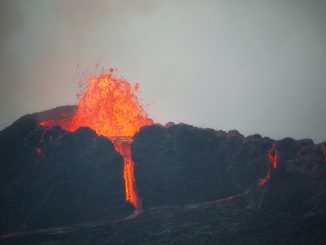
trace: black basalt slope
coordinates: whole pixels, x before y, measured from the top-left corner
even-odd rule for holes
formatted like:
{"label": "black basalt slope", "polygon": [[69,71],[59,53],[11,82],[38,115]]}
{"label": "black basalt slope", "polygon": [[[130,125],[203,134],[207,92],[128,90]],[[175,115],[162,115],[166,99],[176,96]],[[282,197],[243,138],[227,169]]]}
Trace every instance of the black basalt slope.
{"label": "black basalt slope", "polygon": [[123,164],[121,156],[115,151],[112,143],[104,137],[100,137],[88,128],[81,128],[73,133],[67,132],[56,126],[52,128],[39,127],[34,116],[25,116],[18,120],[14,124],[0,132],[0,158],[1,162],[0,183],[0,232],[27,230],[52,226],[76,224],[82,222],[89,222],[106,219],[115,219],[123,217],[132,212],[132,207],[125,200],[123,177]]}
{"label": "black basalt slope", "polygon": [[[121,156],[115,151],[111,142],[87,128],[81,128],[72,134],[57,127],[39,127],[35,120],[69,120],[75,107],[67,106],[24,117],[0,133],[0,157],[1,161],[0,186],[0,243],[15,245],[86,245],[91,244],[106,245],[133,244],[164,245],[168,244],[181,245],[215,244],[230,245],[290,245],[326,245],[326,142],[317,145],[310,139],[296,140],[289,138],[274,140],[257,134],[245,137],[235,130],[228,132],[197,128],[190,125],[170,123],[164,127],[159,125],[144,126],[134,137],[132,147],[137,192],[143,203],[143,210],[137,210],[130,215],[134,208],[124,201],[123,169]],[[277,154],[276,168],[272,168],[269,152],[275,158]]]}
{"label": "black basalt slope", "polygon": [[269,165],[267,153],[272,144],[273,140],[256,135],[246,138],[234,130],[227,133],[220,132],[209,129],[202,129],[183,124],[166,127],[157,125],[145,127],[135,136],[132,148],[135,165],[135,173],[138,189],[143,199],[144,207],[204,202],[226,197],[243,192],[254,186],[267,174]]}

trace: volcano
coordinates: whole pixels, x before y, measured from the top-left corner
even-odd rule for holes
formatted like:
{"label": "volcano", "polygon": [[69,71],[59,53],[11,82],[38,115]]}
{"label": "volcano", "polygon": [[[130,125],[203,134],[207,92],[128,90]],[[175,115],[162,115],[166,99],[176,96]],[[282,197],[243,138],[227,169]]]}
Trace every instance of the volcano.
{"label": "volcano", "polygon": [[138,83],[133,86],[128,82],[114,75],[113,70],[90,79],[81,93],[77,105],[60,107],[24,116],[0,132],[0,157],[1,161],[0,184],[0,244],[238,244],[325,244],[326,210],[326,142],[318,144],[309,139],[297,140],[287,138],[276,140],[256,134],[245,137],[236,130],[227,131],[200,128],[189,125],[169,123],[165,126],[153,123],[142,107],[136,95],[139,88]]}

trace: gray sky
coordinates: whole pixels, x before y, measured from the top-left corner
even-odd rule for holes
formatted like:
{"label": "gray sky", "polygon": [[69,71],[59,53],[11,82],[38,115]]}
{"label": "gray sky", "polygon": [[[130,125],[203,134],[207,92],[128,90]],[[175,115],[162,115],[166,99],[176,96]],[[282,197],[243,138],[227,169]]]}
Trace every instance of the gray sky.
{"label": "gray sky", "polygon": [[78,71],[94,66],[99,60],[104,67],[118,67],[121,75],[133,82],[140,82],[143,102],[149,115],[157,122],[165,123],[169,121],[182,122],[199,126],[225,130],[236,129],[246,135],[257,133],[277,139],[288,136],[296,138],[313,138],[317,143],[326,139],[326,0],[202,0],[192,1],[160,0],[91,1],[81,0],[0,0],[0,26],[1,30],[0,45],[0,128],[6,127],[22,115],[63,105],[76,103],[76,79]]}

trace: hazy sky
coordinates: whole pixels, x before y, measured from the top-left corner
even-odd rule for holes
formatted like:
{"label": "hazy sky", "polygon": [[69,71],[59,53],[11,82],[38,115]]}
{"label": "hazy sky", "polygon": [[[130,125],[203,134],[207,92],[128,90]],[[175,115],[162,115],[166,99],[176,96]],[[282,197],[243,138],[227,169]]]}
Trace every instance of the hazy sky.
{"label": "hazy sky", "polygon": [[99,60],[104,67],[118,67],[121,75],[133,82],[140,82],[143,102],[149,115],[157,122],[165,123],[169,121],[182,122],[199,126],[225,130],[236,129],[246,135],[257,133],[277,139],[287,136],[298,138],[313,138],[317,143],[326,139],[326,0],[183,0],[127,0],[123,1],[85,0],[0,0],[0,75],[0,128],[4,128],[22,115],[63,105],[76,103],[76,82],[77,72],[95,65]]}

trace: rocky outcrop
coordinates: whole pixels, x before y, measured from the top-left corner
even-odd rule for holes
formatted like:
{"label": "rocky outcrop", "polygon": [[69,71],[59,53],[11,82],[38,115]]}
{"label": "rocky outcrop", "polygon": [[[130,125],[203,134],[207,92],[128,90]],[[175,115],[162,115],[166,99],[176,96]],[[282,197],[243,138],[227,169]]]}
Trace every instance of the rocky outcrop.
{"label": "rocky outcrop", "polygon": [[300,140],[296,141],[290,138],[286,138],[277,142],[276,145],[279,150],[279,157],[278,166],[273,172],[262,203],[262,207],[276,212],[289,214],[295,216],[299,216],[314,217],[314,221],[318,223],[320,218],[325,220],[319,225],[326,225],[326,162],[323,160],[322,145],[315,144],[310,140]]}
{"label": "rocky outcrop", "polygon": [[34,115],[23,117],[7,128],[0,132],[0,156],[1,160],[0,185],[0,232],[15,231],[53,226],[74,224],[82,222],[89,222],[106,219],[115,219],[123,217],[131,213],[133,209],[125,200],[123,177],[123,164],[121,156],[115,151],[112,143],[104,137],[99,137],[91,130],[87,128],[81,128],[73,133],[66,132],[59,127],[39,127]]}
{"label": "rocky outcrop", "polygon": [[[262,179],[267,177],[271,177],[269,192],[263,203],[264,206],[284,210],[291,209],[294,213],[295,209],[305,210],[310,209],[313,196],[320,204],[325,198],[322,190],[326,190],[324,183],[326,166],[323,157],[322,145],[317,145],[308,139],[298,141],[288,138],[279,141],[275,141],[268,138],[262,138],[259,134],[245,137],[235,130],[227,132],[203,129],[183,124],[170,124],[165,127],[158,125],[143,127],[139,133],[135,136],[132,147],[137,187],[142,198],[144,207],[161,206],[207,202],[240,194],[247,190],[257,188]],[[278,153],[276,169],[272,168],[268,154],[273,144]],[[295,204],[299,199],[304,199],[299,206]]]}
{"label": "rocky outcrop", "polygon": [[143,127],[139,133],[135,136],[132,147],[133,159],[135,163],[135,175],[139,192],[143,200],[144,207],[173,205],[179,204],[205,202],[223,198],[243,192],[255,186],[267,173],[269,168],[268,157],[268,151],[272,144],[273,140],[256,135],[245,137],[234,130],[228,133],[209,129],[202,129],[183,124],[172,125],[165,127],[158,125]]}
{"label": "rocky outcrop", "polygon": [[[143,213],[138,210],[128,217],[134,208],[125,202],[121,156],[117,153],[109,140],[98,136],[89,128],[81,128],[72,134],[58,127],[39,127],[40,121],[70,120],[74,106],[59,108],[21,118],[8,128],[0,132],[0,157],[1,161],[0,184],[0,233],[15,231],[14,233],[0,235],[1,244],[59,245],[86,244],[262,244],[270,245],[279,244],[314,244],[323,245],[326,241],[326,144],[316,144],[310,139],[298,140],[287,138],[276,141],[257,134],[245,137],[234,129],[228,132],[197,128],[189,125],[170,123],[164,127],[160,125],[144,126],[133,139],[132,156],[135,163],[135,177],[139,195],[144,205]],[[271,166],[271,148],[277,151],[276,169]]]}
{"label": "rocky outcrop", "polygon": [[160,245],[167,244],[185,244],[190,245],[205,244],[242,245],[257,244],[272,245],[276,244],[283,245],[324,245],[326,240],[325,226],[326,222],[325,177],[326,167],[321,150],[321,145],[315,145],[309,140],[296,141],[288,138],[274,143],[279,150],[279,159],[277,168],[273,170],[269,181],[262,187],[253,188],[251,192],[236,198],[215,202],[177,205],[157,208],[146,208],[142,214],[134,219],[130,219],[113,223],[102,224],[95,226],[62,227],[58,233],[51,229],[46,233],[38,231],[22,234],[14,234],[1,240],[3,244],[52,245],[72,245],[105,244],[109,245],[136,244]]}
{"label": "rocky outcrop", "polygon": [[77,105],[69,105],[65,106],[61,106],[48,110],[32,114],[31,116],[32,116],[39,122],[45,122],[49,124],[51,125],[49,126],[60,125],[68,125],[71,120],[72,119],[74,114],[77,109]]}

